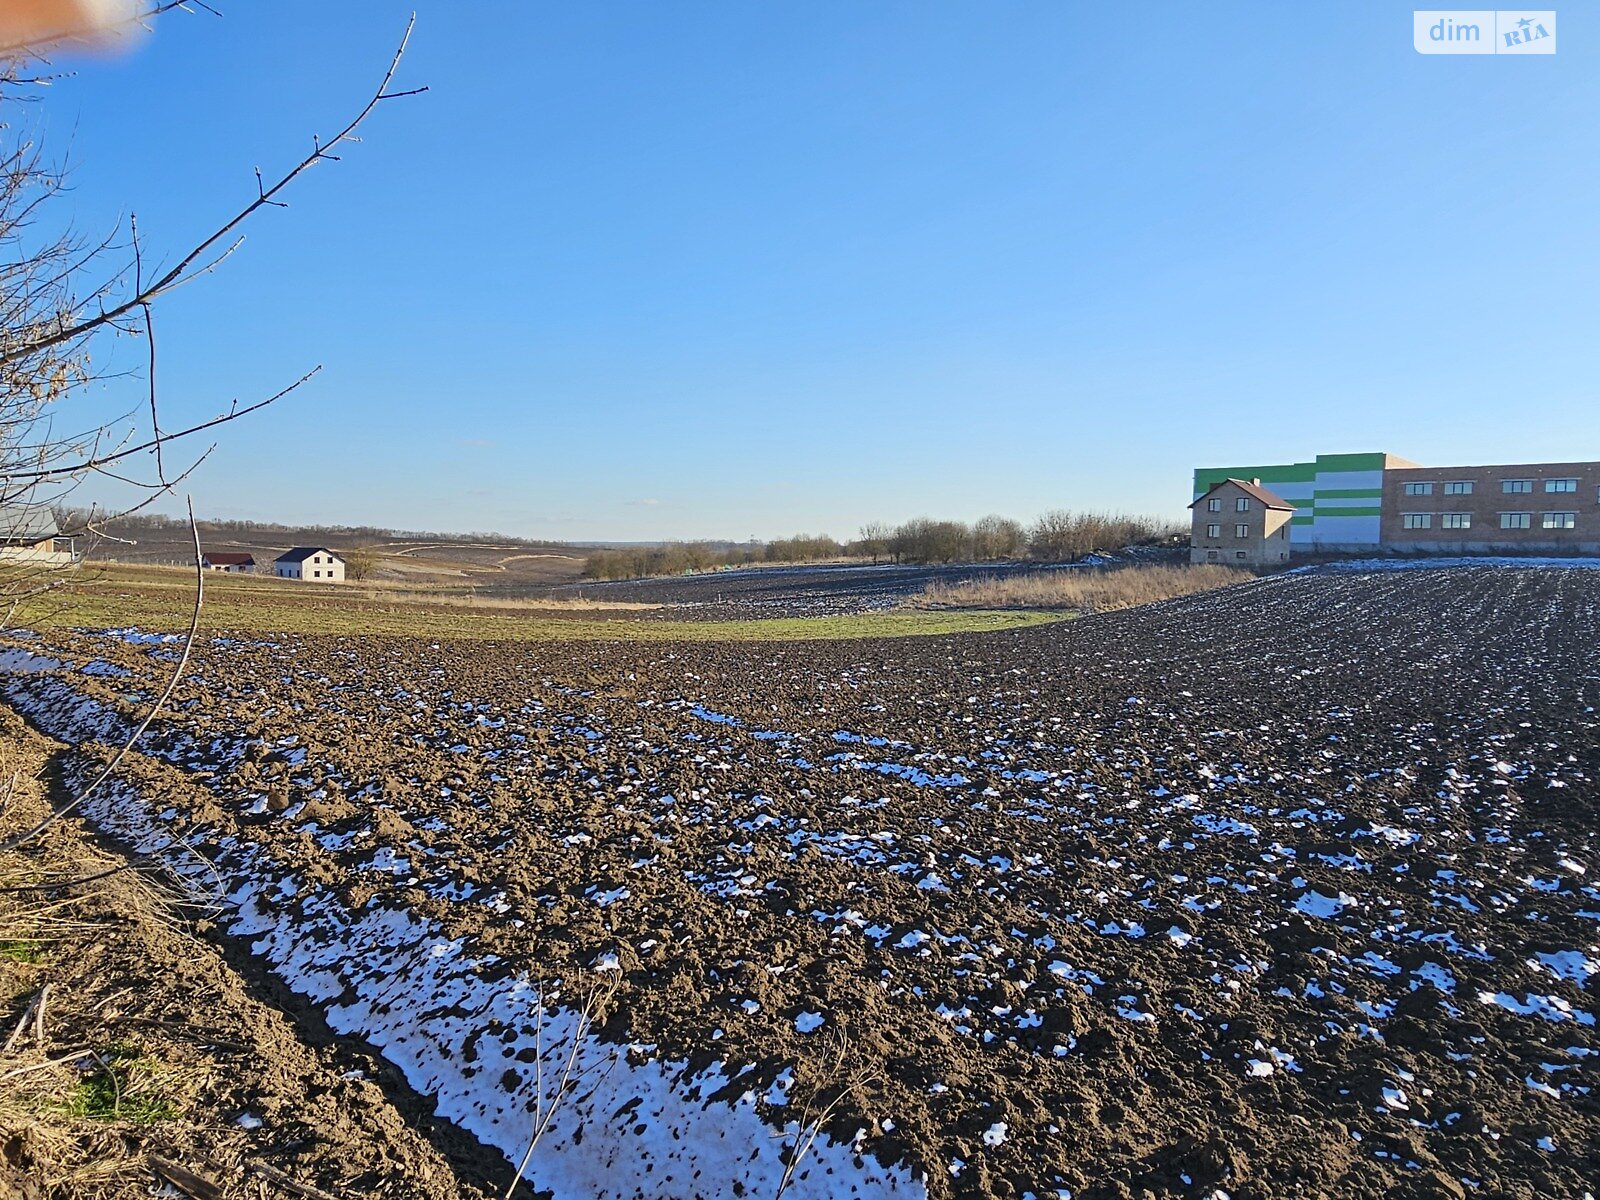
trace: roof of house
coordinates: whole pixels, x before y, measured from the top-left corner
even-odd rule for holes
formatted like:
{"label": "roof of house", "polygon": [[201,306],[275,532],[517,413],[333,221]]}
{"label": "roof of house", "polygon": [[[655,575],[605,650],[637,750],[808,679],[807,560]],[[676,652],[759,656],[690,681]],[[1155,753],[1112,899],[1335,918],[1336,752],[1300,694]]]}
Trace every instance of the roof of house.
{"label": "roof of house", "polygon": [[206,561],[214,565],[254,565],[255,561],[253,554],[246,552],[207,552],[204,556]]}
{"label": "roof of house", "polygon": [[1228,478],[1216,484],[1192,503],[1189,507],[1193,508],[1219,489],[1229,484],[1234,485],[1251,497],[1256,499],[1269,509],[1275,509],[1293,511],[1294,506],[1272,492],[1253,482],[1234,478]]}
{"label": "roof of house", "polygon": [[0,542],[32,542],[55,537],[61,532],[53,510],[46,505],[22,503],[0,503]]}
{"label": "roof of house", "polygon": [[301,563],[312,556],[325,553],[342,561],[341,557],[331,550],[325,547],[294,547],[274,560],[278,563]]}

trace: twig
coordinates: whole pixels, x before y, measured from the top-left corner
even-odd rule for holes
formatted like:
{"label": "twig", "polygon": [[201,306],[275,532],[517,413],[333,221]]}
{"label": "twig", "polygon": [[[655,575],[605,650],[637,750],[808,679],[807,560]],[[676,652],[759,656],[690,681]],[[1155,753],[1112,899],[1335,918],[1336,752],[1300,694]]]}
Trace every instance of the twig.
{"label": "twig", "polygon": [[37,1045],[42,1048],[46,1043],[46,1029],[45,1022],[48,1001],[52,987],[51,983],[46,983],[38,995],[34,1010],[34,1036]]}
{"label": "twig", "polygon": [[91,1049],[87,1052],[99,1064],[112,1084],[114,1095],[114,1101],[112,1109],[112,1117],[120,1117],[120,1109],[123,1097],[122,1082],[112,1062],[98,1052]]}
{"label": "twig", "polygon": [[[167,0],[151,8],[132,15],[111,28],[123,29],[133,25],[142,25],[160,15],[173,10],[190,11],[188,5],[192,3],[210,13],[218,15],[215,9],[199,0]],[[73,35],[61,34],[33,47],[23,43],[0,46],[0,56],[9,57],[36,51],[58,43],[76,40]]]}
{"label": "twig", "polygon": [[66,1064],[93,1054],[92,1050],[85,1049],[70,1053],[59,1058],[25,1066],[14,1068],[0,1076],[0,1081],[5,1081],[32,1072]]}
{"label": "twig", "polygon": [[50,891],[82,885],[100,880],[129,869],[139,869],[138,864],[130,860],[91,875],[76,878],[31,884],[0,887],[0,892],[5,894],[38,891]]}
{"label": "twig", "polygon": [[252,1048],[244,1043],[213,1035],[212,1031],[202,1026],[196,1026],[186,1022],[177,1022],[156,1018],[137,1016],[121,1016],[112,1019],[118,1022],[153,1026],[175,1037],[185,1037],[194,1042],[225,1050],[244,1051]]}
{"label": "twig", "polygon": [[[847,1097],[857,1090],[877,1080],[880,1076],[863,1067],[854,1073],[833,1099],[812,1116],[815,1095],[808,1099],[802,1110],[794,1145],[772,1200],[779,1200],[793,1180],[794,1174],[804,1156],[810,1151],[834,1112]],[[847,1056],[849,1043],[847,1034],[841,1034],[837,1053],[830,1073],[836,1076],[841,1072]]]}
{"label": "twig", "polygon": [[[159,441],[154,438],[107,454],[91,457],[63,466],[40,468],[29,471],[8,471],[5,478],[7,485],[17,482],[33,483],[70,478],[155,447]],[[160,434],[159,444],[176,441],[247,416],[280,400],[306,383],[323,369],[320,364],[278,392],[243,408],[232,407],[222,415],[179,431]]]}
{"label": "twig", "polygon": [[[163,452],[163,439],[158,416],[157,351],[153,310],[147,301],[139,306],[142,313],[148,352],[148,398],[152,439],[156,443],[154,448],[157,478],[164,489],[167,484]],[[143,291],[143,272],[142,249],[138,235],[136,215],[130,214],[130,227],[135,265],[135,291]]]}
{"label": "twig", "polygon": [[26,1007],[18,1024],[8,1038],[0,1052],[11,1053],[20,1040],[31,1020],[35,1009],[39,1002],[39,995],[35,995]]}
{"label": "twig", "polygon": [[213,1181],[177,1163],[157,1155],[150,1154],[147,1159],[153,1171],[166,1182],[196,1200],[221,1200],[225,1193],[222,1187]]}
{"label": "twig", "polygon": [[130,988],[121,988],[114,992],[99,1003],[95,1009],[95,1015],[99,1015],[114,1002],[134,990]]}

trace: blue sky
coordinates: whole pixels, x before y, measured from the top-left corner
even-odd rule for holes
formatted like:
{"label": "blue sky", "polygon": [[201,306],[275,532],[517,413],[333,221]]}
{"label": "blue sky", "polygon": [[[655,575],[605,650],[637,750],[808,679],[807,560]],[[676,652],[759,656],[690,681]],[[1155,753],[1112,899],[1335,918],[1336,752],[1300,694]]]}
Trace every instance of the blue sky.
{"label": "blue sky", "polygon": [[[211,416],[230,398],[255,399],[323,362],[317,382],[224,436],[192,487],[205,515],[505,532],[559,538],[765,537],[805,530],[850,537],[863,520],[1091,507],[1179,513],[1194,465],[1298,459],[1324,452],[1385,449],[1428,464],[1596,458],[1600,247],[1600,10],[1563,8],[1554,58],[1419,56],[1411,46],[1411,5],[874,2],[517,4],[424,0],[400,82],[432,91],[382,107],[358,144],[296,185],[290,209],[263,213],[224,270],[172,297],[158,323],[167,421]],[[132,56],[77,60],[32,118],[74,168],[70,213],[89,232],[135,210],[148,245],[173,255],[269,176],[362,103],[404,25],[407,3],[222,2],[223,17],[170,15]],[[110,384],[94,403],[130,407],[140,384]],[[124,342],[106,362],[136,367],[139,347]]]}

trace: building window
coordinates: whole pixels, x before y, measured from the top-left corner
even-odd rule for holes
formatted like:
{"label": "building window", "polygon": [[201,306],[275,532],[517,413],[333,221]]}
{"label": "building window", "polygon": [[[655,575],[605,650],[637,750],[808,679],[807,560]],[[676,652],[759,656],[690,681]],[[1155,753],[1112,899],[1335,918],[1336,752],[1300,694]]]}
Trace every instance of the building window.
{"label": "building window", "polygon": [[1521,479],[1502,481],[1502,492],[1506,494],[1530,494],[1533,490],[1533,480]]}
{"label": "building window", "polygon": [[1574,529],[1576,524],[1576,512],[1547,512],[1542,514],[1542,524],[1544,529]]}
{"label": "building window", "polygon": [[1215,562],[1219,560],[1219,552],[1215,550],[1207,551],[1207,561]]}
{"label": "building window", "polygon": [[1236,559],[1242,560],[1247,558],[1247,552],[1243,551],[1236,551]]}
{"label": "building window", "polygon": [[1404,494],[1408,496],[1422,496],[1433,495],[1433,482],[1409,482],[1404,485]]}
{"label": "building window", "polygon": [[1544,490],[1548,493],[1573,493],[1577,491],[1578,480],[1573,478],[1549,479],[1544,482]]}
{"label": "building window", "polygon": [[1474,483],[1470,481],[1447,481],[1444,485],[1443,491],[1445,495],[1471,495],[1474,490]]}
{"label": "building window", "polygon": [[1500,517],[1500,529],[1531,529],[1531,513],[1523,512],[1503,512],[1499,514]]}
{"label": "building window", "polygon": [[1209,539],[1219,539],[1221,536],[1221,524],[1208,524],[1206,527],[1206,537]]}
{"label": "building window", "polygon": [[1250,500],[1245,497],[1239,497],[1236,501],[1236,512],[1246,512],[1250,511]]}
{"label": "building window", "polygon": [[1220,498],[1213,498],[1207,501],[1207,510],[1210,512],[1218,512],[1222,511],[1222,503]]}
{"label": "building window", "polygon": [[1247,538],[1250,532],[1248,524],[1241,523],[1235,525],[1235,537],[1240,539]]}
{"label": "building window", "polygon": [[1426,513],[1404,513],[1402,517],[1403,529],[1429,529],[1432,525],[1432,514]]}
{"label": "building window", "polygon": [[1472,521],[1472,513],[1443,513],[1441,517],[1441,527],[1447,529],[1467,529],[1471,527]]}

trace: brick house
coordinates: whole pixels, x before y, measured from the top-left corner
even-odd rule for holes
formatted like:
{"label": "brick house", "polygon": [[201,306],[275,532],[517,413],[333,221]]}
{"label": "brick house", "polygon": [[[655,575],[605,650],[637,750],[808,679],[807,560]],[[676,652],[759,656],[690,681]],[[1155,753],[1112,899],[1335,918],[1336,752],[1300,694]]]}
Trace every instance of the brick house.
{"label": "brick house", "polygon": [[1241,566],[1276,566],[1288,563],[1290,555],[1290,529],[1295,507],[1254,480],[1229,478],[1217,483],[1192,503],[1191,563],[1217,563]]}
{"label": "brick house", "polygon": [[1600,554],[1600,462],[1451,467],[1417,467],[1388,472],[1384,480],[1382,543],[1385,549],[1403,553],[1483,554]]}

